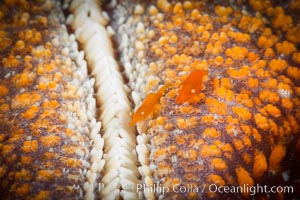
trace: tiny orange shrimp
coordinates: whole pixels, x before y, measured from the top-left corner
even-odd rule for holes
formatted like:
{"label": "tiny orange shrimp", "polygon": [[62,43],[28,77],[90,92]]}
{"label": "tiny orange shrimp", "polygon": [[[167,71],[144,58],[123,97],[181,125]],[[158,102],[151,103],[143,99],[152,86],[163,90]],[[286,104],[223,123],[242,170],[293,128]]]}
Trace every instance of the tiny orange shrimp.
{"label": "tiny orange shrimp", "polygon": [[179,90],[179,94],[176,99],[176,104],[181,104],[185,102],[190,102],[192,98],[196,96],[201,91],[202,87],[202,85],[203,77],[208,74],[208,71],[206,70],[195,70],[190,73],[190,74],[185,80],[182,85],[182,86]]}
{"label": "tiny orange shrimp", "polygon": [[155,105],[157,104],[167,88],[170,86],[168,84],[163,86],[155,93],[151,93],[147,95],[142,104],[136,111],[133,115],[132,117],[132,121],[130,123],[131,126],[134,126],[137,122],[145,119],[153,112],[154,108]]}

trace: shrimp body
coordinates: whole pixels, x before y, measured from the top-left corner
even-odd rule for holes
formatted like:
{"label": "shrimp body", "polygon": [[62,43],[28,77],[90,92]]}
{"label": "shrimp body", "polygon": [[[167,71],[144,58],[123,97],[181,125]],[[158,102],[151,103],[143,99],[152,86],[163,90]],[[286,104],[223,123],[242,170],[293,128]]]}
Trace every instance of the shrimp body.
{"label": "shrimp body", "polygon": [[133,115],[132,120],[130,123],[130,125],[134,126],[137,122],[145,119],[153,112],[154,108],[155,105],[157,104],[164,93],[164,92],[169,86],[170,85],[166,85],[162,87],[155,93],[150,93],[144,100],[142,104]]}
{"label": "shrimp body", "polygon": [[198,95],[202,88],[202,85],[203,77],[208,74],[208,71],[206,70],[194,70],[186,79],[183,83],[181,88],[179,90],[179,94],[176,99],[176,104],[181,104],[185,102],[190,102],[192,98]]}

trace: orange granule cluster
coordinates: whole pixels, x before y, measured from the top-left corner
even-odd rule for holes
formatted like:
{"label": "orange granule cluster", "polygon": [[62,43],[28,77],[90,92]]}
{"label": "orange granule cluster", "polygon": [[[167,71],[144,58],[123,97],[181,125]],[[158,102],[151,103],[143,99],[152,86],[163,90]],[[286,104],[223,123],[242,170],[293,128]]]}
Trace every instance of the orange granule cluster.
{"label": "orange granule cluster", "polygon": [[300,79],[300,69],[296,67],[289,66],[287,69],[287,72],[288,76],[298,80]]}
{"label": "orange granule cluster", "polygon": [[[250,175],[248,171],[246,171],[243,167],[239,167],[235,169],[236,174],[237,178],[238,184],[243,187],[245,185],[246,187],[250,187],[254,185],[254,181],[252,177]],[[248,197],[249,193],[246,191],[250,191],[248,190],[243,192],[244,197]]]}
{"label": "orange granule cluster", "polygon": [[273,39],[268,38],[265,36],[260,36],[258,39],[257,44],[259,47],[264,48],[268,48],[273,46],[276,41],[272,40]]}
{"label": "orange granule cluster", "polygon": [[298,53],[294,53],[292,57],[293,61],[298,64],[300,64],[300,53],[296,52]]}
{"label": "orange granule cluster", "polygon": [[221,99],[224,99],[226,101],[232,101],[234,99],[234,95],[232,90],[229,89],[225,89],[227,88],[220,86],[222,87],[217,88],[215,92],[217,96],[218,95]]}
{"label": "orange granule cluster", "polygon": [[283,43],[278,42],[275,46],[278,53],[280,54],[284,54],[288,55],[297,51],[297,50],[294,44],[290,42],[286,41],[281,42]]}
{"label": "orange granule cluster", "polygon": [[217,145],[203,145],[200,151],[200,155],[203,157],[208,157],[221,156],[222,153],[220,149]]}
{"label": "orange granule cluster", "polygon": [[252,160],[252,157],[247,153],[243,153],[242,156],[243,162],[247,165],[251,164]]}
{"label": "orange granule cluster", "polygon": [[287,40],[288,40],[297,44],[299,44],[300,42],[299,36],[300,30],[299,25],[296,27],[292,27],[287,30],[286,35]]}
{"label": "orange granule cluster", "polygon": [[191,129],[196,127],[197,123],[197,118],[195,117],[192,117],[188,118],[177,118],[176,122],[177,126],[181,129]]}
{"label": "orange granule cluster", "polygon": [[249,77],[249,67],[247,66],[243,66],[243,67],[239,69],[229,68],[227,72],[232,78],[240,79],[244,79],[248,77]]}
{"label": "orange granule cluster", "polygon": [[267,0],[268,1],[254,0],[250,0],[249,3],[254,10],[257,11],[262,11],[268,8],[270,8],[271,4],[271,2]]}
{"label": "orange granule cluster", "polygon": [[249,43],[251,39],[249,34],[245,33],[230,31],[229,30],[228,35],[231,39],[238,41],[236,42]]}
{"label": "orange granule cluster", "polygon": [[261,91],[259,94],[259,97],[262,101],[270,103],[275,103],[279,102],[280,98],[278,94],[278,93],[270,91],[271,90],[263,90],[265,91]]}
{"label": "orange granule cluster", "polygon": [[213,124],[215,122],[215,118],[211,115],[205,115],[207,116],[203,116],[201,119],[201,122],[205,124]]}
{"label": "orange granule cluster", "polygon": [[280,163],[286,154],[286,148],[281,144],[277,144],[272,150],[269,160],[269,164],[270,168],[271,171],[276,172],[280,167]]}
{"label": "orange granule cluster", "polygon": [[37,151],[38,147],[38,142],[35,140],[31,140],[33,141],[25,141],[23,144],[22,148],[21,148],[24,153],[35,152]]}
{"label": "orange granule cluster", "polygon": [[226,49],[225,54],[227,56],[233,58],[231,59],[241,60],[245,59],[246,56],[248,52],[248,49],[244,47],[236,46],[232,47],[234,48],[230,48]]}
{"label": "orange granule cluster", "polygon": [[223,115],[227,114],[227,106],[224,102],[220,102],[216,99],[210,98],[206,98],[205,103],[208,107],[210,113],[218,114]]}
{"label": "orange granule cluster", "polygon": [[275,106],[271,104],[267,104],[264,108],[264,110],[272,116],[275,117],[280,117],[281,115],[281,111]]}
{"label": "orange granule cluster", "polygon": [[219,158],[216,158],[212,160],[211,164],[213,168],[219,171],[226,170],[228,167],[225,161]]}
{"label": "orange granule cluster", "polygon": [[8,94],[9,90],[8,88],[2,85],[0,85],[0,97],[2,97]]}
{"label": "orange granule cluster", "polygon": [[246,108],[234,106],[233,105],[232,110],[236,115],[237,115],[243,120],[250,120],[252,116],[250,112]]}
{"label": "orange granule cluster", "polygon": [[252,100],[247,93],[241,93],[236,96],[236,100],[237,102],[242,104],[250,108],[253,107],[253,103],[254,104]]}
{"label": "orange granule cluster", "polygon": [[8,68],[12,68],[17,67],[20,63],[13,55],[9,55],[9,56],[8,58],[4,58],[2,59],[2,63],[4,66],[4,67]]}
{"label": "orange granule cluster", "polygon": [[212,174],[207,177],[208,182],[210,182],[215,184],[219,186],[225,186],[225,182],[223,178],[221,176],[214,174]]}
{"label": "orange granule cluster", "polygon": [[31,94],[29,93],[24,93],[16,96],[12,101],[12,108],[22,108],[27,107],[40,101],[41,100],[41,96],[36,92],[32,92]]}
{"label": "orange granule cluster", "polygon": [[228,16],[230,16],[231,15],[233,11],[231,7],[226,7],[218,5],[215,8],[215,13],[220,17],[220,21],[223,22],[227,22],[228,20]]}
{"label": "orange granule cluster", "polygon": [[218,5],[216,6],[215,7],[215,11],[218,16],[221,17],[230,15],[232,12],[232,8],[230,7],[225,7]]}
{"label": "orange granule cluster", "polygon": [[240,151],[241,150],[245,148],[245,147],[242,141],[238,139],[234,138],[232,142],[236,150]]}
{"label": "orange granule cluster", "polygon": [[263,23],[262,19],[254,17],[247,16],[243,16],[240,20],[240,24],[239,22],[238,27],[245,31],[250,33],[254,33],[257,30],[262,27],[264,23]]}
{"label": "orange granule cluster", "polygon": [[256,150],[254,154],[254,158],[253,171],[253,176],[256,180],[260,180],[264,173],[268,168],[267,160],[263,152]]}
{"label": "orange granule cluster", "polygon": [[259,82],[258,83],[258,79],[254,78],[249,78],[247,84],[248,82],[248,87],[251,88],[256,88],[257,87]]}
{"label": "orange granule cluster", "polygon": [[270,125],[269,127],[268,119],[259,113],[254,116],[254,117],[256,125],[261,129],[265,131],[269,129]]}
{"label": "orange granule cluster", "polygon": [[34,105],[32,106],[27,110],[26,111],[24,114],[24,117],[28,120],[29,120],[35,117],[37,114],[39,110],[38,106]]}
{"label": "orange granule cluster", "polygon": [[259,58],[258,54],[257,54],[253,52],[248,52],[247,57],[248,60],[252,63],[258,60]]}
{"label": "orange granule cluster", "polygon": [[56,135],[49,135],[47,136],[43,136],[40,138],[41,144],[42,142],[43,146],[48,147],[53,147],[58,145],[61,140],[61,137],[60,137]]}
{"label": "orange granule cluster", "polygon": [[271,58],[275,56],[275,53],[272,48],[267,48],[265,51],[264,56],[267,58]]}
{"label": "orange granule cluster", "polygon": [[272,89],[276,89],[278,85],[278,80],[273,78],[269,78],[265,83],[262,83],[262,86],[266,88]]}
{"label": "orange granule cluster", "polygon": [[286,29],[287,31],[288,25],[293,23],[292,17],[285,14],[285,13],[282,7],[275,7],[273,13],[273,17],[274,15],[272,22],[273,27],[276,28],[280,28],[285,31]]}
{"label": "orange granule cluster", "polygon": [[219,66],[223,64],[224,60],[222,56],[217,56],[215,59],[215,63]]}
{"label": "orange granule cluster", "polygon": [[217,138],[221,136],[219,135],[221,135],[219,131],[218,131],[214,128],[206,128],[204,132],[203,133],[203,137],[206,138]]}
{"label": "orange granule cluster", "polygon": [[28,195],[29,191],[30,193],[31,187],[30,188],[29,184],[26,184],[26,183],[21,185],[15,189],[16,195],[22,197],[20,196],[24,196]]}

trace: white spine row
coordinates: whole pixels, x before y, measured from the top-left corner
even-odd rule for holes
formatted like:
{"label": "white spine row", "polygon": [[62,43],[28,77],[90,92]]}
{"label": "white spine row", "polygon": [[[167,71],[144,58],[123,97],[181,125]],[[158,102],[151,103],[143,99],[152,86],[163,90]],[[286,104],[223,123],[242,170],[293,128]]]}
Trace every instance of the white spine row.
{"label": "white spine row", "polygon": [[[93,98],[95,79],[88,79],[87,64],[84,58],[84,52],[78,52],[78,46],[75,38],[73,34],[69,35],[71,36],[66,36],[65,41],[60,41],[63,43],[71,43],[69,48],[65,47],[62,51],[62,55],[66,56],[66,62],[71,63],[69,59],[68,61],[68,56],[77,64],[78,68],[75,72],[74,80],[70,83],[80,89],[76,92],[80,96],[86,96],[85,103],[79,103],[74,105],[74,106],[67,104],[68,110],[71,114],[68,113],[68,118],[73,124],[69,123],[69,126],[75,129],[75,127],[81,132],[85,132],[89,133],[90,143],[90,150],[88,160],[85,165],[87,167],[82,172],[86,177],[86,181],[83,186],[85,196],[84,199],[90,200],[95,198],[95,190],[98,186],[96,181],[99,176],[99,174],[103,168],[105,162],[103,158],[103,151],[104,141],[100,134],[101,122],[95,119],[96,110],[96,101],[94,97]],[[86,131],[83,127],[86,125],[81,122],[89,122],[89,130]],[[55,46],[59,45],[59,40],[55,38],[52,42]],[[79,119],[73,117],[71,113],[75,112],[79,118]],[[83,196],[79,197],[83,199]],[[63,26],[65,30],[66,28]]]}
{"label": "white spine row", "polygon": [[[101,123],[95,119],[96,107],[96,101],[93,96],[94,90],[93,88],[95,81],[94,79],[88,79],[87,64],[83,57],[84,53],[82,51],[78,52],[78,47],[77,43],[73,34],[66,39],[69,41],[64,41],[61,43],[71,43],[69,48],[65,47],[62,51],[62,55],[66,56],[66,62],[68,62],[68,56],[77,63],[78,68],[75,72],[74,80],[70,83],[80,88],[76,93],[80,96],[86,96],[85,103],[81,102],[72,106],[71,104],[66,104],[68,111],[70,112],[66,114],[71,122],[68,126],[78,130],[78,134],[83,132],[89,133],[90,143],[90,150],[89,154],[88,161],[82,160],[85,164],[86,168],[82,172],[86,177],[86,181],[83,186],[85,193],[84,199],[94,199],[94,189],[97,185],[96,180],[99,175],[96,175],[102,170],[104,165],[103,154],[103,149],[104,141],[100,134]],[[89,122],[89,130],[85,131],[86,125],[82,122]],[[52,41],[55,46],[59,42],[56,38]],[[72,113],[76,113],[79,118],[73,117]],[[80,198],[84,198],[81,195]]]}
{"label": "white spine row", "polygon": [[[124,63],[125,73],[129,80],[129,85],[132,91],[131,93],[135,106],[136,110],[141,104],[146,95],[144,90],[147,86],[148,82],[156,77],[145,75],[149,68],[149,64],[145,57],[146,52],[147,34],[149,32],[149,28],[145,27],[142,21],[142,15],[146,12],[142,6],[138,4],[131,8],[125,8],[122,6],[131,3],[127,1],[119,1],[119,4],[116,4],[114,8],[114,13],[119,16],[116,18],[120,20],[117,21],[119,27],[117,31],[119,36],[121,56],[121,62]],[[138,170],[141,176],[143,187],[143,199],[152,200],[156,199],[154,191],[152,190],[154,182],[150,165],[150,159],[149,161],[151,145],[148,136],[144,133],[147,131],[142,129],[144,128],[137,123],[137,130],[139,134],[137,137],[137,145],[136,149],[138,157],[139,166]],[[144,38],[144,41],[140,41],[137,36]],[[127,9],[132,10],[127,13]],[[133,11],[134,15],[129,14]]]}
{"label": "white spine row", "polygon": [[[91,73],[95,78],[95,85],[97,92],[96,97],[101,106],[101,119],[104,132],[103,136],[104,142],[104,153],[103,157],[105,161],[102,177],[99,189],[96,195],[102,199],[112,200],[121,198],[125,200],[138,199],[137,186],[139,182],[139,173],[137,168],[136,141],[136,137],[134,129],[129,125],[131,108],[127,96],[126,88],[113,53],[113,49],[109,33],[105,27],[108,19],[105,16],[96,0],[73,0],[69,8],[72,14],[69,16],[67,22],[71,24],[75,32],[76,39],[80,42],[86,55],[86,59],[91,69]],[[86,199],[95,199],[92,195],[88,188]],[[98,165],[101,169],[93,171],[91,166],[91,176],[94,177],[94,172],[100,172],[103,167]]]}

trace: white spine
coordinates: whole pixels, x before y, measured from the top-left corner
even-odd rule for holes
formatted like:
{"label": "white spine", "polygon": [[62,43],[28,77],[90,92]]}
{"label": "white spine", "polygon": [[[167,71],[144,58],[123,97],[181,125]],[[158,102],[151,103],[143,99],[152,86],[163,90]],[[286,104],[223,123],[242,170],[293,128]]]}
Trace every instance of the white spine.
{"label": "white spine", "polygon": [[[74,0],[69,8],[72,13],[69,17],[68,21],[74,29],[77,40],[81,43],[86,54],[86,58],[91,69],[91,73],[95,77],[97,93],[96,97],[101,106],[101,119],[104,130],[103,138],[104,140],[104,158],[105,162],[101,187],[98,195],[103,199],[131,199],[137,199],[138,195],[136,191],[136,186],[139,182],[139,173],[137,168],[136,143],[136,138],[134,129],[129,126],[131,108],[127,97],[127,93],[116,61],[114,58],[112,45],[109,36],[110,34],[105,27],[107,19],[101,10],[97,0],[88,0],[86,1]],[[91,164],[90,173],[100,172],[96,168],[103,165]],[[91,190],[87,187],[86,199],[93,197],[87,193]]]}

